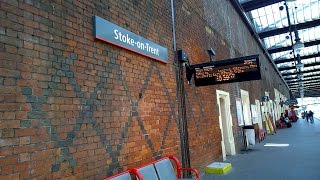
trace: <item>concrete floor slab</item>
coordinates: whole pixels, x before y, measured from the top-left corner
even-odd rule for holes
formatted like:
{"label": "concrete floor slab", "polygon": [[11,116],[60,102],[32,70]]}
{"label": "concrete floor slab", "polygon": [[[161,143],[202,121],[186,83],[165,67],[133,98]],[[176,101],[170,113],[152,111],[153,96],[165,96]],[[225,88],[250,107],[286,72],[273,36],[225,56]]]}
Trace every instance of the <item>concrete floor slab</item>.
{"label": "concrete floor slab", "polygon": [[[226,162],[230,162],[233,167],[229,172],[223,175],[205,174],[201,177],[201,180],[278,180],[320,180],[320,120],[316,118],[313,124],[302,119],[299,119],[295,124],[294,122],[292,128],[278,129],[276,134],[267,136],[266,140],[256,144],[252,150],[243,152],[234,156],[228,156]],[[266,143],[289,144],[289,146],[282,147],[264,146]]]}

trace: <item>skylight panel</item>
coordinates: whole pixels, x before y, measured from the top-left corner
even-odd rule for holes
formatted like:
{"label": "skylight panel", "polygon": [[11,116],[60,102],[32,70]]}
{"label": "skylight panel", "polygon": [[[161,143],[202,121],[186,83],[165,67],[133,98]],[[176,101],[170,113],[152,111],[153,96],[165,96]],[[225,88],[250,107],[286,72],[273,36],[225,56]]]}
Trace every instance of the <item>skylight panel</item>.
{"label": "skylight panel", "polygon": [[310,58],[308,59],[304,59],[300,61],[305,64],[310,64],[315,62],[315,58]]}
{"label": "skylight panel", "polygon": [[318,40],[320,39],[320,26],[318,26],[314,28],[315,39]]}
{"label": "skylight panel", "polygon": [[313,1],[312,4],[311,11],[311,15],[312,19],[318,19],[319,17],[319,1]]}
{"label": "skylight panel", "polygon": [[256,10],[252,10],[251,13],[252,18],[254,19],[259,17],[258,11]]}
{"label": "skylight panel", "polygon": [[271,55],[275,57],[274,61],[275,60],[282,59],[286,59],[291,58],[294,56],[291,54],[289,54],[293,51],[289,50],[287,51],[283,51],[275,53],[274,53]]}

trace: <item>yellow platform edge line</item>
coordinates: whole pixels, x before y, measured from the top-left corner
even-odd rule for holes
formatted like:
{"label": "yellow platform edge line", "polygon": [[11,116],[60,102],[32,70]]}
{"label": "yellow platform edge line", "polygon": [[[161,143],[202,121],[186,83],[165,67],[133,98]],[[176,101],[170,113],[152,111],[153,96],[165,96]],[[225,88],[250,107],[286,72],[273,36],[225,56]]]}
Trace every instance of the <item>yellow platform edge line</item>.
{"label": "yellow platform edge line", "polygon": [[222,168],[214,168],[206,167],[205,169],[205,173],[212,174],[224,174],[231,170],[232,169],[232,165],[230,164]]}

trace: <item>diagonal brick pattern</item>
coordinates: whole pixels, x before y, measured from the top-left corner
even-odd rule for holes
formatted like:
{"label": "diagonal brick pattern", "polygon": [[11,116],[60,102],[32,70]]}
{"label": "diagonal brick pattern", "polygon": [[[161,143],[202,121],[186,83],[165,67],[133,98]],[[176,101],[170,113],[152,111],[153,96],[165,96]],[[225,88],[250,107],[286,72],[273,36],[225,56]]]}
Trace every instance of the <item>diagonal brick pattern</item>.
{"label": "diagonal brick pattern", "polygon": [[[180,155],[180,144],[176,82],[176,66],[172,49],[172,34],[170,1],[161,0],[153,1],[144,0],[116,1],[71,0],[59,1],[28,0],[24,1],[0,1],[0,8],[0,165],[0,179],[100,179],[128,168],[140,165],[167,154]],[[206,51],[209,46],[217,49],[217,60],[249,53],[256,53],[257,47],[252,43],[247,43],[245,47],[240,46],[239,40],[246,38],[250,41],[249,33],[239,24],[240,20],[230,9],[230,3],[187,0],[175,1],[177,46],[187,51],[192,64],[207,62],[208,57]],[[191,165],[199,169],[221,157],[221,140],[215,94],[216,89],[230,91],[231,105],[234,105],[234,98],[239,96],[238,92],[240,88],[250,91],[254,99],[258,99],[261,95],[256,89],[271,91],[279,82],[267,61],[262,61],[263,69],[269,72],[263,76],[263,82],[245,82],[235,85],[223,85],[199,88],[185,85],[186,104],[191,160]],[[168,48],[169,54],[169,64],[163,64],[146,57],[94,39],[92,33],[92,15],[98,15],[128,30]],[[218,17],[220,11],[230,12],[230,17]],[[214,3],[226,4],[222,9],[215,9]],[[232,116],[236,125],[236,115],[233,108]],[[241,138],[239,133],[236,140],[239,145]],[[215,24],[225,21],[228,26]],[[234,38],[242,30],[244,35]],[[234,128],[235,134],[240,132],[238,128]],[[222,32],[227,26],[231,30]]]}
{"label": "diagonal brick pattern", "polygon": [[[174,144],[179,140],[175,134],[172,141],[168,136],[178,131],[174,122],[176,114],[175,94],[172,87],[174,81],[170,80],[170,88],[167,88],[167,75],[161,74],[164,68],[145,58],[137,57],[132,53],[99,42],[94,44],[90,31],[87,32],[88,26],[93,27],[90,23],[92,15],[84,16],[85,11],[69,11],[65,8],[73,6],[84,8],[84,3],[78,2],[49,3],[37,1],[28,4],[20,3],[26,12],[33,11],[35,13],[25,13],[25,18],[30,18],[30,32],[35,28],[41,28],[39,32],[34,36],[28,33],[22,34],[25,45],[17,57],[8,51],[4,57],[9,65],[0,67],[8,69],[13,60],[19,60],[14,67],[18,66],[19,70],[6,70],[6,74],[1,76],[1,84],[6,85],[18,85],[22,88],[10,87],[3,89],[9,95],[19,95],[20,101],[19,106],[5,106],[12,109],[12,113],[6,112],[2,117],[9,119],[15,119],[16,125],[12,121],[6,125],[1,119],[2,127],[14,128],[3,133],[2,137],[6,137],[3,145],[14,159],[19,158],[17,153],[21,153],[23,161],[16,165],[25,167],[20,172],[20,176],[27,178],[37,177],[52,178],[68,177],[73,178],[85,178],[92,177],[101,178],[116,173],[133,164],[128,164],[122,156],[121,152],[130,153],[131,145],[134,152],[143,146],[134,141],[127,141],[132,137],[142,137],[141,141],[145,142],[145,147],[151,151],[150,155],[140,155],[144,161],[161,157],[163,153],[175,154],[178,150]],[[149,133],[146,123],[147,119],[140,115],[143,111],[139,111],[139,93],[142,97],[153,86],[155,81],[162,92],[162,98],[167,99],[163,104],[167,110],[165,114],[161,116],[160,136],[142,136]],[[138,64],[134,61],[143,61],[138,63],[150,71],[145,74],[141,74],[137,77],[132,78],[130,72],[139,72]],[[150,34],[148,28],[149,21],[147,17],[141,31],[146,34]],[[2,3],[1,7],[9,9],[20,4],[18,3]],[[35,166],[28,166],[31,160],[36,160],[40,163]],[[138,135],[128,134],[132,129],[138,129]],[[147,4],[148,12],[152,11],[153,2]],[[26,110],[18,114],[14,112],[22,108]],[[161,42],[168,42],[160,33]],[[111,4],[94,9],[98,10],[102,7],[109,8]],[[13,169],[9,170],[3,174],[13,173]],[[131,86],[138,80],[139,86]],[[17,40],[17,47],[23,41]],[[36,14],[40,24],[34,19]],[[134,67],[125,68],[129,64]],[[11,149],[9,145],[17,145]],[[62,31],[54,30],[59,27]],[[139,164],[142,160],[133,163]],[[75,31],[76,25],[79,31]],[[9,77],[13,80],[9,83]],[[35,153],[30,152],[35,149]],[[18,138],[14,139],[15,134]]]}

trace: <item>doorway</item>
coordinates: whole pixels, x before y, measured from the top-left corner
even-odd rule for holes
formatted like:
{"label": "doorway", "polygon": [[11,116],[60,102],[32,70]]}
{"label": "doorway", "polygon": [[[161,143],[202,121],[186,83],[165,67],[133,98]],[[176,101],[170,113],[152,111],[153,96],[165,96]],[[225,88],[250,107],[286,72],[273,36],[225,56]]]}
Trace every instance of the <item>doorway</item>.
{"label": "doorway", "polygon": [[232,155],[236,154],[235,147],[233,132],[232,126],[233,126],[231,114],[230,105],[230,96],[228,92],[220,91],[222,90],[218,90],[216,91],[217,95],[217,102],[219,110],[219,123],[221,131],[222,140],[221,141],[223,160],[226,160],[226,155]]}
{"label": "doorway", "polygon": [[252,125],[251,113],[250,106],[249,92],[241,89],[240,92],[241,94],[241,98],[243,110],[244,124],[247,125]]}
{"label": "doorway", "polygon": [[256,99],[255,101],[257,108],[258,117],[258,121],[259,129],[263,129],[262,118],[261,110],[260,101]]}

